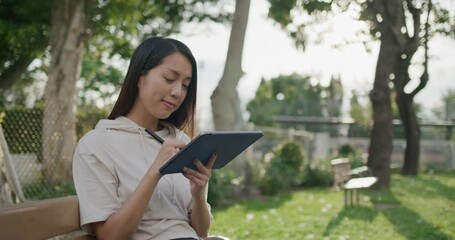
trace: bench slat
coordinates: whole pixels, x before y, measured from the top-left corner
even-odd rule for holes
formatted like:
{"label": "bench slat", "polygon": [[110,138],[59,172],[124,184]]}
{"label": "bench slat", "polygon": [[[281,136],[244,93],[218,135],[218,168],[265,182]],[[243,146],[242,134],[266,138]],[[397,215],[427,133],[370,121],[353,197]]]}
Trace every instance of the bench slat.
{"label": "bench slat", "polygon": [[2,240],[17,239],[45,239],[56,236],[75,231],[80,230],[79,219],[79,211],[78,200],[76,196],[65,197],[23,203],[0,209],[0,231]]}
{"label": "bench slat", "polygon": [[345,183],[344,188],[347,189],[352,189],[367,188],[371,187],[373,184],[377,182],[377,178],[375,177],[362,177],[360,178],[355,178],[351,179]]}

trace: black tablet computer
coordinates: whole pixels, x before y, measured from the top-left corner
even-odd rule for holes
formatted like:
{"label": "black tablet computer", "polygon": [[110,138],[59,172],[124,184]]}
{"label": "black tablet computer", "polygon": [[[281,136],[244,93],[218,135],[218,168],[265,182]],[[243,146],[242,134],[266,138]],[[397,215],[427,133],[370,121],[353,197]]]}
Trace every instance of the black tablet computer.
{"label": "black tablet computer", "polygon": [[212,153],[217,153],[217,158],[212,169],[218,169],[223,167],[263,136],[262,131],[217,131],[215,132],[206,132],[199,135],[190,142],[160,168],[160,173],[163,174],[182,173],[185,166],[193,169],[197,169],[193,161],[196,159],[200,160],[205,166],[210,158]]}

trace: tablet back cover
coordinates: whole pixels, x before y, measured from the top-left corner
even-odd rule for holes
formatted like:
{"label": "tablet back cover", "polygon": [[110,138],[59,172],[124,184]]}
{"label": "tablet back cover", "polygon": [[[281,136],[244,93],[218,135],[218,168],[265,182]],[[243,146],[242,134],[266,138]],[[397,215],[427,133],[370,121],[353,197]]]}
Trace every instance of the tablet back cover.
{"label": "tablet back cover", "polygon": [[263,136],[262,131],[227,131],[225,132],[207,132],[199,135],[160,168],[160,173],[163,174],[179,173],[183,172],[183,167],[188,167],[193,169],[197,169],[193,162],[196,159],[200,160],[205,166],[210,158],[212,153],[217,153],[217,158],[213,167],[213,169],[218,169],[223,167],[226,165],[260,138]]}

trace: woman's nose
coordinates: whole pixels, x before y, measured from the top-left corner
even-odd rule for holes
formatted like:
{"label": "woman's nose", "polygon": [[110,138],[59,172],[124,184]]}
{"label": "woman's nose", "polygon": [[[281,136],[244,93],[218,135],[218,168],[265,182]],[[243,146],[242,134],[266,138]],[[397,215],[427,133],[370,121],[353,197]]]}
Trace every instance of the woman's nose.
{"label": "woman's nose", "polygon": [[173,86],[172,86],[170,94],[175,97],[180,97],[180,96],[182,92],[182,85],[179,83],[175,83],[177,84],[173,84]]}

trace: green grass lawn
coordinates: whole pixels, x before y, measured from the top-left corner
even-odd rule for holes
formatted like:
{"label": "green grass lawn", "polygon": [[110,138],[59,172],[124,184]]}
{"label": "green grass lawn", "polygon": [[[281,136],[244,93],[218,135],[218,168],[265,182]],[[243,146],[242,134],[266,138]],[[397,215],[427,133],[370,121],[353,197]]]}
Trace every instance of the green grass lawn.
{"label": "green grass lawn", "polygon": [[343,208],[343,192],[322,188],[304,189],[271,197],[245,201],[227,207],[213,209],[214,220],[211,231],[211,235],[223,235],[233,240],[240,239],[369,239],[439,239],[455,239],[455,172],[449,173],[422,174],[417,177],[406,177],[396,174],[392,175],[391,191],[374,192],[365,190],[360,193],[360,206]]}

